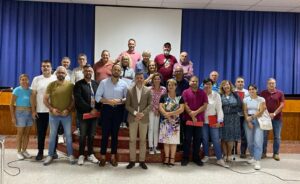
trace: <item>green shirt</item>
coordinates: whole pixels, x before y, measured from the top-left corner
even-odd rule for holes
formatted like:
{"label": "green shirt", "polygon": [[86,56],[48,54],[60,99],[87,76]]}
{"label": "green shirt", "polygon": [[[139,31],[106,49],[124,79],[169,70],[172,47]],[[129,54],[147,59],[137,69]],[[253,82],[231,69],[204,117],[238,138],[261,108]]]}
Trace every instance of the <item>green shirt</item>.
{"label": "green shirt", "polygon": [[56,108],[61,111],[62,111],[68,108],[72,101],[72,96],[74,84],[68,81],[64,81],[63,84],[60,84],[56,81],[52,82],[47,86],[47,88],[46,93],[49,94],[50,104],[52,107]]}

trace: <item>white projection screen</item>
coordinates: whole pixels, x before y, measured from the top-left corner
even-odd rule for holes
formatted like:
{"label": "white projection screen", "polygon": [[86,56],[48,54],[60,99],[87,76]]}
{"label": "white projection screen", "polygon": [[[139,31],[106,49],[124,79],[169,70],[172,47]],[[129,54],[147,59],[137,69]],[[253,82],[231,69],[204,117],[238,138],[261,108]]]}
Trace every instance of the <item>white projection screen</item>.
{"label": "white projection screen", "polygon": [[128,49],[127,42],[128,44],[128,39],[133,38],[136,40],[136,50],[141,53],[145,50],[149,50],[152,54],[151,59],[154,60],[155,55],[162,53],[163,44],[169,41],[172,45],[172,49],[171,54],[178,58],[180,52],[181,30],[181,23],[182,11],[178,9],[164,9],[142,8],[120,7],[96,6],[95,17],[95,62],[99,60],[101,56],[101,51],[105,49],[110,51],[111,58],[112,60],[116,59],[121,52]]}

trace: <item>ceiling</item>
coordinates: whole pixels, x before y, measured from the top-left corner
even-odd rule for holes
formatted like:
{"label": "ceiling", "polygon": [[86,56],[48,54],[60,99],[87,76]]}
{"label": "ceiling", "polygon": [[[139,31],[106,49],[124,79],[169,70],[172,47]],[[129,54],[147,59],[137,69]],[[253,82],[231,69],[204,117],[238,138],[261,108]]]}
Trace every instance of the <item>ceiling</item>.
{"label": "ceiling", "polygon": [[265,11],[288,12],[300,12],[300,0],[29,0],[32,1],[55,2],[68,3],[79,3],[101,5],[126,6],[148,7],[167,8],[178,8],[199,9],[211,9],[232,10],[255,11]]}

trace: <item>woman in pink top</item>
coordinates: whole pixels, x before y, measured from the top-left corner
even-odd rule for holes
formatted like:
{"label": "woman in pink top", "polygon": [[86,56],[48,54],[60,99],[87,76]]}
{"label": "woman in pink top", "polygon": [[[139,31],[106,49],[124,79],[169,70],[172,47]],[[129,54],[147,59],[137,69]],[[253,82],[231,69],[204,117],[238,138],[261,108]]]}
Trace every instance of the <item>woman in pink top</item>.
{"label": "woman in pink top", "polygon": [[152,77],[152,84],[151,91],[152,99],[151,110],[149,113],[149,128],[148,132],[149,150],[149,154],[160,154],[160,150],[157,149],[158,142],[159,124],[160,115],[159,110],[159,105],[160,97],[164,94],[166,93],[166,88],[160,85],[161,81],[161,75],[158,73],[154,73]]}
{"label": "woman in pink top", "polygon": [[100,83],[101,81],[102,80],[111,76],[111,71],[113,64],[113,62],[108,58],[110,58],[110,54],[108,50],[103,50],[101,54],[101,59],[96,63],[95,63],[93,68],[94,70],[95,76],[95,80]]}

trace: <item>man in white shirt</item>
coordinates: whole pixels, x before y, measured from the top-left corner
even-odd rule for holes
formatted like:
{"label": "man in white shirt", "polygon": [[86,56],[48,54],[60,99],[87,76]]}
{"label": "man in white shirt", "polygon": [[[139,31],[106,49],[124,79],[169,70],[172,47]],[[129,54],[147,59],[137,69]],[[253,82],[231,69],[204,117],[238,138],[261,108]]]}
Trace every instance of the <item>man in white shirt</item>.
{"label": "man in white shirt", "polygon": [[[240,113],[240,119],[241,137],[240,155],[241,158],[246,158],[247,142],[246,136],[243,124],[244,122],[244,118],[243,113]],[[244,88],[244,78],[240,76],[236,78],[235,85],[236,88],[235,91],[239,96],[241,100],[242,102],[243,100],[243,99],[249,96],[249,94],[248,90]],[[236,141],[235,149],[235,153],[237,153],[237,143]]]}
{"label": "man in white shirt", "polygon": [[[44,60],[41,64],[42,75],[36,76],[33,80],[31,85],[32,93],[32,100],[33,112],[35,116],[36,120],[37,129],[38,143],[38,153],[36,157],[36,160],[41,160],[43,159],[43,155],[45,140],[46,135],[49,122],[49,109],[44,105],[43,100],[46,89],[49,83],[50,83],[56,80],[56,76],[52,75],[51,74],[52,69],[51,62],[50,60]],[[53,158],[57,158],[56,150]]]}

